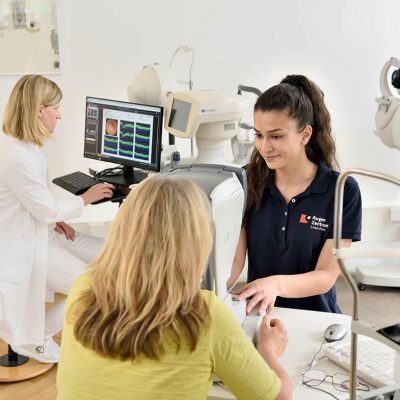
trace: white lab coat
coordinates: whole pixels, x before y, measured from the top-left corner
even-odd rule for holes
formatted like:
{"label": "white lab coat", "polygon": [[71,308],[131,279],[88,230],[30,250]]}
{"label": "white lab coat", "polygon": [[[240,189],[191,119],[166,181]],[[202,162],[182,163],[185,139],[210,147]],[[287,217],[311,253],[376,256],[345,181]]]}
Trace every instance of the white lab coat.
{"label": "white lab coat", "polygon": [[85,204],[79,195],[59,201],[52,196],[47,185],[47,161],[39,146],[22,142],[10,136],[0,133],[0,338],[9,344],[42,344],[44,334],[48,238],[49,224],[80,216]]}

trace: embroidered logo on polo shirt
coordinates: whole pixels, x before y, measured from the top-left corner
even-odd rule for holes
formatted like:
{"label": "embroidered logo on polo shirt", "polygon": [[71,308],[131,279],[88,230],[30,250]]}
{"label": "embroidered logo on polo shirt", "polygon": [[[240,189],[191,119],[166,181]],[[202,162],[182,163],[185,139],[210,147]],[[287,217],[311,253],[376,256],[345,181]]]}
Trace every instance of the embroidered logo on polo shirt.
{"label": "embroidered logo on polo shirt", "polygon": [[312,217],[305,215],[307,214],[301,214],[299,221],[299,222],[303,224],[307,224],[309,219]]}
{"label": "embroidered logo on polo shirt", "polygon": [[301,214],[300,216],[299,223],[304,224],[308,224],[310,221],[310,228],[315,230],[319,230],[324,232],[329,228],[329,224],[326,223],[326,219],[321,217],[306,215],[308,214]]}

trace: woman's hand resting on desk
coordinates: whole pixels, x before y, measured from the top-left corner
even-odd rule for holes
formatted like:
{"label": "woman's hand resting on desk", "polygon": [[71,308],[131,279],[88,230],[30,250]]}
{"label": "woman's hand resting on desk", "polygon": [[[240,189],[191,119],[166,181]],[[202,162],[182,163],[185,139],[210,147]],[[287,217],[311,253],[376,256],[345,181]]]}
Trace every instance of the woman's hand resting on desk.
{"label": "woman's hand resting on desk", "polygon": [[286,349],[288,341],[288,335],[287,330],[285,326],[281,320],[276,319],[272,319],[267,315],[265,315],[261,323],[257,336],[257,348],[261,354],[262,351],[272,352],[276,357],[280,357]]}
{"label": "woman's hand resting on desk", "polygon": [[271,276],[272,277],[262,278],[249,283],[233,293],[240,301],[250,298],[246,307],[246,313],[249,314],[255,306],[259,303],[257,311],[257,315],[262,315],[266,313],[271,314],[276,300],[276,298],[279,294],[278,289],[278,283],[275,277]]}
{"label": "woman's hand resting on desk", "polygon": [[292,399],[292,393],[293,391],[291,379],[290,377],[280,364],[278,359],[283,353],[287,347],[288,339],[287,330],[283,322],[277,319],[272,319],[267,315],[265,315],[260,326],[257,337],[257,350],[271,369],[273,369],[281,381],[281,388],[276,400],[288,400]]}
{"label": "woman's hand resting on desk", "polygon": [[94,185],[81,195],[82,198],[85,206],[94,202],[100,200],[104,198],[111,198],[113,194],[113,189],[115,189],[115,186],[111,184],[107,183],[103,182],[105,183],[101,183]]}

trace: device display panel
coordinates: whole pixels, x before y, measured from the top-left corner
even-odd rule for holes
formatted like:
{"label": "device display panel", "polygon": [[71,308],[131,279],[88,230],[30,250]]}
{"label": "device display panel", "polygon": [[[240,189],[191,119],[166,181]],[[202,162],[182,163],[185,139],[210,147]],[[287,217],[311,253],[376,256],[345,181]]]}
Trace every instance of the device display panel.
{"label": "device display panel", "polygon": [[171,111],[168,126],[172,128],[182,132],[186,132],[188,124],[192,103],[187,102],[176,99],[174,99],[172,103]]}

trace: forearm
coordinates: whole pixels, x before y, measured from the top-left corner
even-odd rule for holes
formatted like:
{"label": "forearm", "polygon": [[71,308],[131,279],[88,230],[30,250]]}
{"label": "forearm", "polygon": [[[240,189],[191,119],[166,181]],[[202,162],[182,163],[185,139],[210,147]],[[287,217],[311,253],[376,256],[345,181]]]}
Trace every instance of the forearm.
{"label": "forearm", "polygon": [[275,400],[284,400],[292,398],[292,390],[293,392],[292,383],[290,377],[281,365],[277,357],[272,351],[267,348],[258,348],[257,350],[272,370],[274,370],[277,375],[281,381],[281,389],[278,396]]}
{"label": "forearm", "polygon": [[231,270],[231,274],[227,282],[228,288],[233,285],[241,273],[244,267],[246,257],[247,247],[246,233],[244,228],[242,228],[240,234],[238,243],[234,257]]}
{"label": "forearm", "polygon": [[338,275],[336,272],[324,270],[316,270],[310,272],[292,275],[277,275],[270,278],[274,279],[277,289],[277,295],[282,297],[291,298],[296,298],[307,297],[315,295],[323,294],[329,291],[335,283]]}
{"label": "forearm", "polygon": [[242,271],[244,266],[245,258],[244,256],[244,259],[238,259],[235,257],[232,265],[231,274],[227,282],[227,286],[228,288],[232,286],[235,283]]}
{"label": "forearm", "polygon": [[[277,286],[278,296],[292,298],[307,297],[325,293],[331,289],[340,273],[340,269],[336,259],[332,256],[333,244],[333,239],[327,239],[321,251],[315,270],[306,273],[293,275],[279,275],[270,278],[274,279]],[[341,244],[342,247],[349,247],[351,244],[351,239],[342,239]]]}

